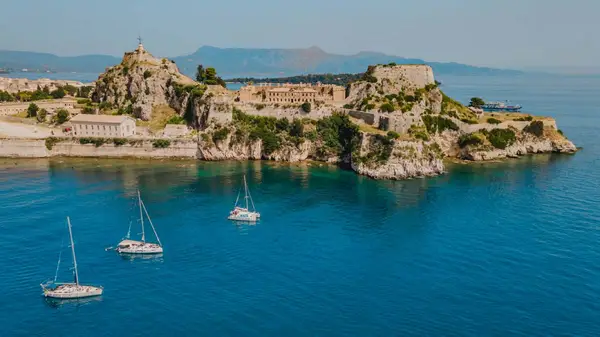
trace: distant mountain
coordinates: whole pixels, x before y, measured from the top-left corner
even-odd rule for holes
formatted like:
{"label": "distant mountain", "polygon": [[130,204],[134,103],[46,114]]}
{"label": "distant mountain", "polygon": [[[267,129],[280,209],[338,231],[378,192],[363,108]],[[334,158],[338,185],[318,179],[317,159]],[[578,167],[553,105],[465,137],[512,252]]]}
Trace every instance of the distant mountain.
{"label": "distant mountain", "polygon": [[50,70],[62,72],[77,72],[100,73],[105,71],[105,68],[120,63],[121,59],[113,56],[103,55],[88,55],[69,57],[61,57],[53,54],[22,51],[12,51],[0,50],[0,68],[8,68],[16,70],[26,69],[35,70]]}
{"label": "distant mountain", "polygon": [[[282,77],[313,73],[359,73],[364,72],[367,66],[375,64],[385,64],[393,62],[400,64],[430,64],[437,74],[477,75],[500,74],[511,75],[520,74],[520,71],[478,67],[455,63],[426,62],[420,59],[412,59],[372,52],[361,52],[354,55],[341,55],[328,53],[317,47],[302,49],[260,49],[220,48],[208,46],[203,46],[192,54],[173,58],[182,72],[193,77],[198,64],[215,67],[223,77]],[[45,53],[0,50],[0,68],[43,70],[49,70],[61,72],[76,72],[99,73],[104,72],[105,68],[119,63],[121,58],[105,55],[89,55],[66,57]]]}
{"label": "distant mountain", "polygon": [[430,64],[436,74],[477,75],[502,74],[509,75],[521,74],[521,71],[478,67],[455,63],[427,62],[421,59],[414,59],[371,52],[363,52],[353,55],[341,55],[328,53],[317,47],[313,47],[305,49],[260,49],[220,48],[208,46],[203,46],[192,54],[173,58],[184,74],[193,75],[198,64],[215,67],[223,77],[281,77],[305,74],[342,73],[357,73],[364,72],[369,65],[378,64],[385,64],[393,62],[399,64]]}

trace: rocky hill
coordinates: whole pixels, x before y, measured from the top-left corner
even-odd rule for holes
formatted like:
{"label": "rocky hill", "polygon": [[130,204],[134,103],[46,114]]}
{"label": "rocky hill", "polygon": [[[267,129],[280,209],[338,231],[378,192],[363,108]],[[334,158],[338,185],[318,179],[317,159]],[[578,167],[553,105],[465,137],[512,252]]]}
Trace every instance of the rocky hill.
{"label": "rocky hill", "polygon": [[126,54],[119,65],[109,68],[96,83],[93,99],[113,106],[123,113],[130,113],[143,120],[156,120],[155,111],[159,107],[166,107],[199,131],[198,140],[198,158],[205,160],[260,159],[287,161],[312,160],[341,163],[364,175],[384,179],[400,179],[441,174],[444,170],[443,158],[448,157],[469,160],[486,160],[542,152],[575,152],[576,147],[557,130],[555,120],[524,115],[499,114],[490,116],[473,111],[447,96],[438,87],[431,67],[427,65],[381,65],[369,67],[362,78],[347,87],[347,97],[344,108],[317,117],[307,114],[292,113],[277,104],[270,104],[269,109],[276,111],[273,118],[236,101],[234,93],[218,85],[203,85],[181,74],[177,66],[169,60],[155,58],[140,45],[136,51]]}

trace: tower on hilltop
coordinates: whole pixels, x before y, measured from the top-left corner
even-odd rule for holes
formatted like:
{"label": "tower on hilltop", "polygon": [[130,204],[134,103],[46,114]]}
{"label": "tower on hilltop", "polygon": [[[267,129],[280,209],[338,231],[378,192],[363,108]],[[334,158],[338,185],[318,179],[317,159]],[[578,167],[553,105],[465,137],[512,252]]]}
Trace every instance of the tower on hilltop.
{"label": "tower on hilltop", "polygon": [[136,50],[136,52],[140,53],[144,52],[144,47],[142,43],[142,39],[141,36],[138,35],[138,46]]}

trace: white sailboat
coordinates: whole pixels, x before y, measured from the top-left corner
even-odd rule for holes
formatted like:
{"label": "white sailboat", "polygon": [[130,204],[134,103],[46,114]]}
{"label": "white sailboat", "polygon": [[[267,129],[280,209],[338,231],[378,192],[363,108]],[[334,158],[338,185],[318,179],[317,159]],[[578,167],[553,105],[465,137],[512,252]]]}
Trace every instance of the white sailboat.
{"label": "white sailboat", "polygon": [[41,284],[43,291],[43,295],[48,298],[63,299],[71,299],[98,296],[103,293],[103,288],[101,287],[82,285],[79,283],[79,279],[76,258],[70,218],[68,216],[67,219],[73,263],[74,283],[60,283],[56,282],[60,265],[60,259],[62,252],[59,256],[56,272],[54,280]]}
{"label": "white sailboat", "polygon": [[[238,194],[235,204],[234,209],[230,213],[228,217],[229,220],[242,221],[255,222],[260,219],[260,213],[256,212],[256,210],[246,182],[246,177],[244,174],[243,180],[245,193],[244,196],[245,207],[238,206],[241,190]],[[253,206],[251,211],[249,205]]]}
{"label": "white sailboat", "polygon": [[[116,252],[128,254],[156,254],[163,253],[163,248],[157,233],[151,219],[141,198],[139,190],[138,191],[138,202],[140,210],[140,217],[142,232],[141,241],[132,240],[130,239],[131,223],[126,238],[119,243],[116,249]],[[157,240],[157,243],[146,242],[144,223],[144,214],[145,214]]]}

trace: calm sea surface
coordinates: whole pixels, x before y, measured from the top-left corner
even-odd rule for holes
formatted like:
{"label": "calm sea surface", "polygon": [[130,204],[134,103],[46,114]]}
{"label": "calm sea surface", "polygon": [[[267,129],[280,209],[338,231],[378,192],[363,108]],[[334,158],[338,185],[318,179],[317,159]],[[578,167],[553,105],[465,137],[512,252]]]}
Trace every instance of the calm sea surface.
{"label": "calm sea surface", "polygon": [[[476,94],[487,99],[508,99],[525,106],[527,111],[557,117],[560,128],[584,150],[574,155],[542,155],[494,164],[452,165],[445,176],[399,182],[371,180],[334,167],[251,162],[221,163],[83,159],[20,160],[0,159],[0,290],[0,336],[525,336],[600,336],[600,144],[600,77],[442,77],[444,91],[463,101]],[[64,250],[59,280],[71,281],[70,263],[65,222],[67,214],[72,218],[81,282],[104,286],[105,294],[95,300],[59,304],[42,299],[39,283],[54,276],[59,251]],[[131,221],[134,236],[140,232],[134,196],[139,188],[165,248],[164,257],[127,259],[104,249],[115,245],[126,233]],[[233,224],[225,219],[235,199],[243,173],[248,176],[249,185],[263,220],[255,226]]]}

